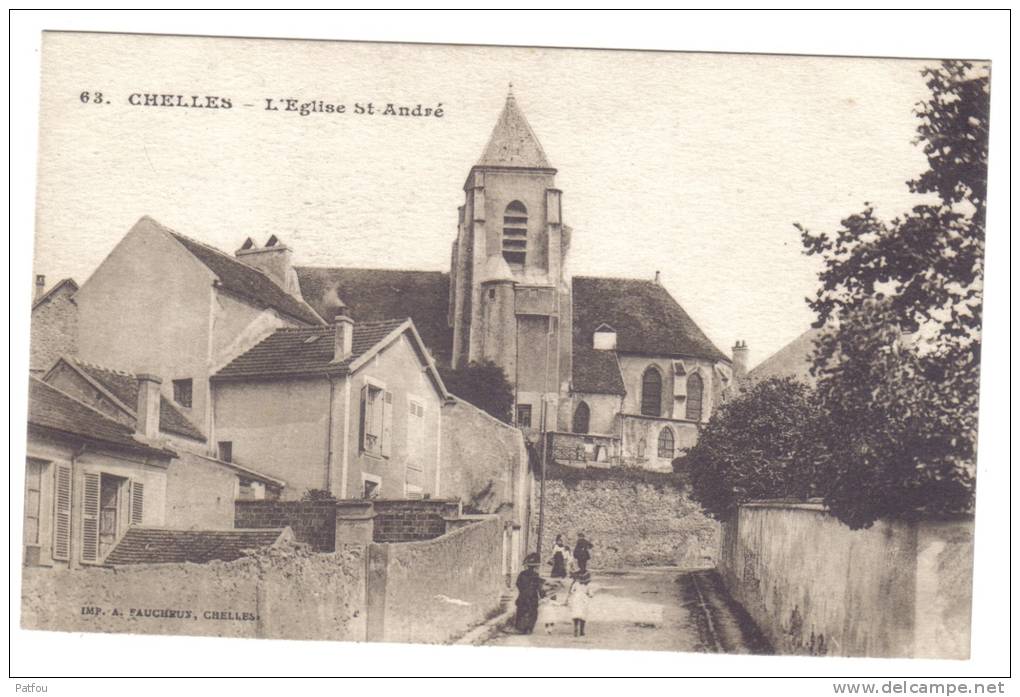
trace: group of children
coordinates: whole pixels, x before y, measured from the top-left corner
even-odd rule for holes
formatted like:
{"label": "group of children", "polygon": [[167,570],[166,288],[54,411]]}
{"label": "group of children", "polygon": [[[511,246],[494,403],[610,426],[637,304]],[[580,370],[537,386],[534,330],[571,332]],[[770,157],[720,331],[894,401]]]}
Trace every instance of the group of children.
{"label": "group of children", "polygon": [[590,572],[586,571],[576,571],[568,588],[565,588],[564,580],[556,578],[546,582],[544,597],[539,601],[538,614],[538,623],[542,624],[546,633],[551,635],[557,623],[572,620],[575,637],[585,637],[585,628],[590,601],[594,593]]}

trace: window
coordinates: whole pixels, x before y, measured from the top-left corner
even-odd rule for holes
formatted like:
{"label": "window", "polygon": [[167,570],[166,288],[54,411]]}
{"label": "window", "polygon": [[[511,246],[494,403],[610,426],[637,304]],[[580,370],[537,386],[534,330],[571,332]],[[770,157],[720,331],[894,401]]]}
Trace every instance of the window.
{"label": "window", "polygon": [[218,455],[218,459],[224,462],[232,462],[232,441],[219,441],[217,445]]}
{"label": "window", "polygon": [[532,424],[532,407],[528,404],[522,404],[517,406],[517,426],[520,428],[531,428]]}
{"label": "window", "polygon": [[173,397],[175,402],[180,405],[188,408],[192,407],[193,391],[192,379],[181,379],[173,380]]}
{"label": "window", "polygon": [[26,463],[24,542],[27,545],[40,545],[40,524],[42,481],[43,473],[47,465],[44,461],[28,459]]}
{"label": "window", "polygon": [[407,450],[407,466],[412,469],[422,470],[424,466],[424,451],[425,431],[424,406],[419,401],[409,398],[408,405]]}
{"label": "window", "polygon": [[362,388],[360,408],[361,436],[360,440],[362,452],[389,458],[391,445],[392,408],[393,398],[392,393],[385,390],[381,387],[373,384],[367,384]]}
{"label": "window", "polygon": [[649,366],[644,373],[642,380],[641,407],[641,415],[661,417],[661,406],[662,378],[658,369],[654,366]]}
{"label": "window", "polygon": [[688,420],[701,421],[703,408],[703,380],[698,373],[692,373],[687,380],[687,392],[686,417]]}
{"label": "window", "polygon": [[672,459],[674,455],[675,443],[674,435],[672,429],[667,426],[661,430],[658,439],[658,457]]}
{"label": "window", "polygon": [[381,477],[362,472],[362,498],[367,499],[375,499],[380,497],[381,493]]}
{"label": "window", "polygon": [[590,409],[586,402],[582,401],[577,406],[574,413],[572,429],[574,433],[585,434],[589,432],[590,416]]}
{"label": "window", "polygon": [[527,210],[523,203],[515,200],[508,205],[504,213],[502,249],[504,258],[512,269],[524,269],[527,251]]}

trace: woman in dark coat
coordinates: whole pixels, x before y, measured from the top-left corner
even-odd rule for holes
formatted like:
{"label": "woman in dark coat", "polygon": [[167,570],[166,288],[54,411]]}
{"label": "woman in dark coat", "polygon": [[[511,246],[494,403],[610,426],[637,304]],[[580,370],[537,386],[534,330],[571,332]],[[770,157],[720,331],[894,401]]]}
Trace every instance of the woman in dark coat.
{"label": "woman in dark coat", "polygon": [[518,594],[516,602],[516,612],[514,624],[517,631],[523,634],[530,634],[536,624],[538,611],[538,603],[541,596],[542,581],[536,569],[540,564],[540,559],[537,554],[533,553],[527,556],[524,561],[525,568],[518,576],[516,583]]}
{"label": "woman in dark coat", "polygon": [[587,564],[591,557],[592,543],[587,540],[583,534],[579,533],[577,539],[574,551],[574,557],[577,562],[579,570],[582,574],[587,571]]}

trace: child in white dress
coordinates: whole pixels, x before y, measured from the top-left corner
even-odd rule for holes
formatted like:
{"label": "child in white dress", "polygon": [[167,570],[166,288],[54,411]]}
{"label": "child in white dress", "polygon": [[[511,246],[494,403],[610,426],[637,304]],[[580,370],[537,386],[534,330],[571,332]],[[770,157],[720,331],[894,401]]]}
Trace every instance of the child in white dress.
{"label": "child in white dress", "polygon": [[562,582],[558,580],[553,580],[545,587],[545,595],[539,602],[537,623],[544,627],[546,634],[551,634],[556,624],[564,619],[566,607],[566,597]]}
{"label": "child in white dress", "polygon": [[567,603],[573,620],[575,637],[585,636],[585,628],[590,602],[593,595],[593,589],[590,584],[591,580],[590,572],[585,571],[577,574],[568,592]]}

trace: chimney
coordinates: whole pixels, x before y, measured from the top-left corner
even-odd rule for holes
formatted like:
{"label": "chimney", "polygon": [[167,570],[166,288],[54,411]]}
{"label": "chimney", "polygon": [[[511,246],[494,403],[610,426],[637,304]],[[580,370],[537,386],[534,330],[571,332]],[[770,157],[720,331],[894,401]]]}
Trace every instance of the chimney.
{"label": "chimney", "polygon": [[746,378],[748,370],[748,349],[746,341],[737,340],[732,349],[732,367],[734,380],[739,383]]}
{"label": "chimney", "polygon": [[258,247],[253,241],[251,237],[247,238],[239,249],[235,251],[235,257],[245,263],[260,270],[272,279],[290,295],[301,298],[300,289],[296,273],[292,265],[292,251],[275,235],[271,235],[264,247]]}
{"label": "chimney", "polygon": [[349,315],[346,306],[341,305],[337,312],[333,322],[334,332],[334,355],[333,362],[338,363],[350,357],[353,351],[353,341],[354,321]]}
{"label": "chimney", "polygon": [[661,271],[657,270],[655,272],[654,281],[657,285],[660,284],[660,272]]}
{"label": "chimney", "polygon": [[136,433],[148,439],[153,440],[159,437],[161,390],[162,379],[158,376],[150,374],[137,374],[138,394],[136,424]]}
{"label": "chimney", "polygon": [[35,280],[35,288],[34,292],[33,301],[37,301],[44,294],[45,286],[45,275],[37,274]]}

